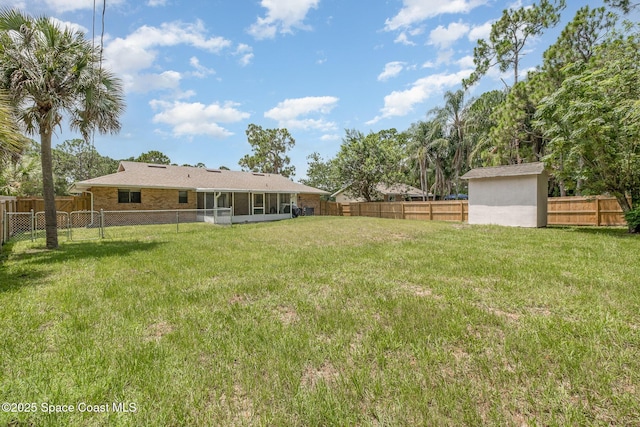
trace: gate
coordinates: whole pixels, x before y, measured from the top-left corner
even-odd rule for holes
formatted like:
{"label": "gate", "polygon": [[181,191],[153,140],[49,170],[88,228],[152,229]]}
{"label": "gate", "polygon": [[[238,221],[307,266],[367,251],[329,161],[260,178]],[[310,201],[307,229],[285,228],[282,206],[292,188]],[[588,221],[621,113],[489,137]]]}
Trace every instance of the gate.
{"label": "gate", "polygon": [[103,237],[102,226],[101,228],[102,217],[101,213],[97,211],[74,211],[69,214],[69,220],[70,240],[93,240]]}
{"label": "gate", "polygon": [[6,240],[12,239],[19,240],[29,240],[33,241],[35,239],[34,230],[34,214],[32,210],[31,212],[5,212],[6,218]]}
{"label": "gate", "polygon": [[[61,234],[62,234],[69,238],[69,213],[61,211],[57,211],[56,214],[58,234],[59,238]],[[46,237],[45,224],[45,212],[38,212],[35,214],[34,227],[34,238],[42,238]]]}

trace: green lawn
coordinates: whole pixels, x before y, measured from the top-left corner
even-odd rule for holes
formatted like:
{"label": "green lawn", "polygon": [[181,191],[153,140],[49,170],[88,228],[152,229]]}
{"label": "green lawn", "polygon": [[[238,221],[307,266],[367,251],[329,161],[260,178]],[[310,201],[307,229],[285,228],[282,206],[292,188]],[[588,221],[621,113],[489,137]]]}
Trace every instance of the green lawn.
{"label": "green lawn", "polygon": [[[620,229],[519,229],[448,223],[384,220],[369,218],[306,217],[282,222],[223,227],[200,224],[185,225],[177,234],[174,225],[131,228],[127,238],[63,243],[58,251],[44,251],[40,243],[19,242],[3,248],[0,270],[0,402],[16,403],[10,409],[33,412],[0,412],[0,425],[145,425],[170,426],[205,425],[640,425],[640,239]],[[74,412],[48,413],[49,405],[73,405]],[[119,405],[133,412],[115,412]]]}

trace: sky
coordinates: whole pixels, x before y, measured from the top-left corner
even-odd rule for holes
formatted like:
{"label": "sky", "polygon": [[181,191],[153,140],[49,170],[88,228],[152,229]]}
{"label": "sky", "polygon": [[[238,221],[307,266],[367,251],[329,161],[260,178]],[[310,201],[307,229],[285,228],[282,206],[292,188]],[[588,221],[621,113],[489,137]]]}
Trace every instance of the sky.
{"label": "sky", "polygon": [[[445,91],[461,89],[461,81],[473,71],[473,49],[479,38],[487,38],[492,24],[506,8],[531,5],[531,0],[108,0],[55,0],[0,0],[0,7],[14,7],[33,16],[46,16],[85,32],[87,38],[104,42],[104,64],[121,78],[125,91],[126,111],[121,118],[122,130],[116,135],[95,135],[94,144],[100,154],[122,160],[152,150],[162,151],[176,164],[202,163],[211,168],[223,166],[240,171],[239,159],[252,151],[244,132],[251,123],[267,128],[287,128],[296,142],[288,154],[296,170],[294,181],[306,177],[307,156],[316,151],[326,160],[336,156],[347,128],[365,133],[394,128],[401,132],[426,117],[430,109],[442,105]],[[542,54],[581,5],[601,6],[601,1],[569,1],[559,25],[528,45],[522,72],[541,63]],[[466,93],[469,98],[512,82],[512,75],[493,70]],[[55,133],[54,145],[79,136],[64,127]]]}

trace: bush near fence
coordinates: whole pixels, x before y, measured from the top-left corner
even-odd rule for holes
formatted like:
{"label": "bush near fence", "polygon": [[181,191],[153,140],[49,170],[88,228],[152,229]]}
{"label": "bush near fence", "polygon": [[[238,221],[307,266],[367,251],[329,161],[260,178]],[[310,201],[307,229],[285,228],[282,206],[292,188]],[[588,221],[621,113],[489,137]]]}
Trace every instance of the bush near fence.
{"label": "bush near fence", "polygon": [[[451,201],[397,202],[358,202],[350,203],[322,202],[320,214],[334,216],[364,216],[399,219],[454,221],[463,222],[468,220],[468,202],[464,200],[455,200]],[[548,225],[599,226],[625,226],[626,222],[621,208],[616,198],[600,196],[591,198],[578,196],[574,197],[556,197],[548,199]]]}

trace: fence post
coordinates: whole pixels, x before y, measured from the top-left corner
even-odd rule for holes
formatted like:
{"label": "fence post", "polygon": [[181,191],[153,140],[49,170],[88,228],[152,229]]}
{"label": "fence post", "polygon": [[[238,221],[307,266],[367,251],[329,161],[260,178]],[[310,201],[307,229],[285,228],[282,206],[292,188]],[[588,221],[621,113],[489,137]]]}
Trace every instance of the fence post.
{"label": "fence post", "polygon": [[100,236],[103,240],[104,238],[104,223],[105,225],[104,216],[104,211],[101,207],[100,212]]}
{"label": "fence post", "polygon": [[460,221],[463,222],[464,220],[464,208],[463,201],[461,200],[459,200],[460,206],[460,213],[461,217]]}
{"label": "fence post", "polygon": [[429,210],[429,221],[432,221],[433,219],[433,215],[432,202],[428,202]]}
{"label": "fence post", "polygon": [[597,196],[595,199],[595,203],[596,221],[596,226],[600,226],[600,200]]}
{"label": "fence post", "polygon": [[404,201],[401,205],[401,219],[406,219],[405,216],[405,205]]}
{"label": "fence post", "polygon": [[35,235],[34,237],[36,223],[35,222],[34,210],[32,208],[30,211],[31,216],[30,214],[31,235],[31,241],[33,242],[35,239]]}

